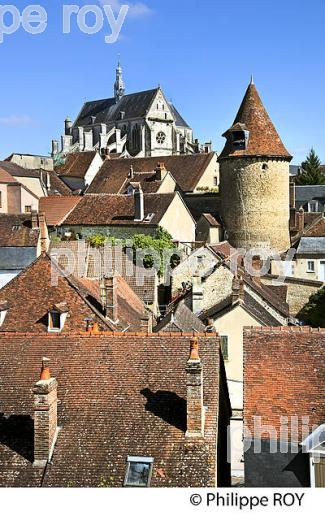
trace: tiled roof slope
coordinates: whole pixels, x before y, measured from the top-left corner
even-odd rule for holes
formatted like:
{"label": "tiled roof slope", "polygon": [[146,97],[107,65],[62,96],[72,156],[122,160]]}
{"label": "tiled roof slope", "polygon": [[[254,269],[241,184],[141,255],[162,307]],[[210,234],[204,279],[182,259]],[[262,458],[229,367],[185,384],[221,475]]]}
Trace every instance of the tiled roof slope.
{"label": "tiled roof slope", "polygon": [[0,166],[0,183],[9,184],[17,184],[17,182],[15,178],[9,173],[2,168]]}
{"label": "tiled roof slope", "polygon": [[5,214],[0,214],[0,247],[36,247],[38,243],[39,233],[38,229],[33,230],[32,227],[31,216],[24,214],[19,215]]}
{"label": "tiled roof slope", "polygon": [[[112,271],[117,271],[132,289],[135,294],[144,302],[151,305],[156,299],[157,281],[157,277],[149,276],[145,268],[138,267],[134,266],[132,257],[119,247],[114,247],[110,249],[107,265],[102,260],[105,255],[104,249],[97,249],[91,247],[83,241],[64,241],[62,242],[52,242],[50,245],[50,254],[57,253],[57,261],[62,269],[66,269],[67,265],[67,257],[64,250],[68,249],[69,253],[75,255],[76,260],[73,266],[73,276],[83,278],[98,279]],[[99,258],[99,263],[95,260]]]}
{"label": "tiled roof slope", "polygon": [[[290,417],[298,417],[298,442],[302,442],[301,433],[301,421],[303,416],[308,416],[310,427],[319,425],[325,422],[325,403],[324,399],[325,387],[325,329],[319,330],[301,327],[281,327],[277,328],[245,328],[244,333],[244,422],[253,434],[253,416],[261,416],[261,423],[264,427],[263,438],[268,437],[266,430],[268,426],[274,426],[277,430],[278,437],[281,424],[281,417],[289,417],[288,425],[290,435],[291,422]],[[253,436],[258,437],[258,430]]]}
{"label": "tiled roof slope", "polygon": [[215,153],[200,153],[191,155],[167,156],[139,158],[106,160],[92,182],[86,193],[116,193],[120,190],[128,175],[131,165],[135,172],[147,172],[154,171],[158,163],[164,163],[167,170],[170,171],[180,189],[185,192],[190,192],[194,190],[211,161],[216,157]]}
{"label": "tiled roof slope", "polygon": [[15,332],[46,332],[48,324],[47,317],[49,309],[60,303],[65,302],[69,309],[69,315],[65,322],[63,332],[80,332],[85,330],[86,326],[85,319],[90,318],[99,325],[100,330],[123,330],[128,327],[130,331],[141,331],[141,320],[145,312],[144,305],[120,276],[117,279],[117,289],[118,323],[113,323],[105,318],[100,296],[99,282],[94,280],[79,279],[71,275],[65,277],[47,255],[43,255],[0,290],[0,300],[8,303],[8,311],[0,330]]}
{"label": "tiled roof slope", "polygon": [[96,151],[87,151],[85,152],[79,152],[69,153],[66,158],[65,163],[55,168],[56,172],[60,175],[69,177],[84,178],[92,162],[96,155]]}
{"label": "tiled roof slope", "polygon": [[70,212],[71,212],[81,199],[81,196],[63,196],[59,197],[55,196],[49,197],[42,197],[39,202],[39,210],[44,213],[45,213],[46,221],[49,226],[57,226],[61,224]]}
{"label": "tiled roof slope", "polygon": [[141,225],[150,227],[159,224],[172,201],[177,194],[175,193],[169,193],[165,194],[144,194],[144,209],[145,217],[151,213],[154,215],[150,222],[140,222],[134,220],[135,213],[134,200],[134,196],[124,195],[100,195],[90,194],[84,195],[76,206],[64,221],[63,225],[118,225],[137,226]]}
{"label": "tiled roof slope", "polygon": [[156,333],[161,331],[166,332],[205,332],[205,326],[201,320],[192,312],[186,304],[184,300],[181,300],[167,312],[163,319],[159,322],[155,328]]}
{"label": "tiled roof slope", "polygon": [[291,160],[291,156],[284,146],[262,102],[254,84],[250,82],[240,107],[233,124],[233,127],[239,123],[245,127],[249,132],[248,145],[246,149],[237,150],[233,150],[230,140],[228,139],[222,152],[219,158],[223,159],[228,157],[251,156],[279,157]]}
{"label": "tiled roof slope", "polygon": [[[217,337],[212,335],[199,337],[200,349],[204,375],[205,439],[196,441],[185,438],[186,420],[186,364],[189,354],[190,335],[118,335],[108,333],[94,336],[64,335],[55,337],[47,335],[11,335],[0,333],[0,394],[1,412],[12,422],[19,417],[30,423],[33,412],[32,387],[39,377],[40,365],[43,356],[50,358],[51,375],[58,379],[58,424],[60,428],[51,463],[47,466],[42,480],[31,479],[32,451],[32,436],[20,438],[24,443],[0,437],[0,486],[25,486],[42,485],[46,487],[97,487],[101,485],[119,487],[123,486],[128,455],[154,457],[151,487],[196,487],[216,485],[216,443],[218,415],[222,410],[220,393],[227,395],[220,377],[221,364]],[[225,425],[219,420],[219,428]]]}
{"label": "tiled roof slope", "polygon": [[54,171],[50,171],[41,169],[36,169],[32,170],[24,168],[12,162],[8,161],[0,161],[0,168],[8,173],[13,177],[32,178],[36,178],[40,179],[43,175],[44,180],[47,174],[49,175],[51,186],[49,191],[49,195],[69,195],[71,192],[70,188],[62,181]]}

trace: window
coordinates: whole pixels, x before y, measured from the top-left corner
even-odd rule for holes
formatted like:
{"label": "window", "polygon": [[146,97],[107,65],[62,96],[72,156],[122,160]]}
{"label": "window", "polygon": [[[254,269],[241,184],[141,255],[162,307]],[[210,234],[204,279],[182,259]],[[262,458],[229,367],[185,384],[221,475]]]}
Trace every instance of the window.
{"label": "window", "polygon": [[262,168],[263,171],[266,171],[268,169],[268,165],[265,163],[263,163]]}
{"label": "window", "polygon": [[125,486],[136,487],[149,487],[151,478],[152,472],[153,463],[154,459],[150,457],[131,457],[130,455],[127,459],[127,466],[125,479],[124,484]]}
{"label": "window", "polygon": [[213,180],[213,182],[214,186],[218,186],[218,177],[214,177]]}
{"label": "window", "polygon": [[308,261],[307,266],[307,272],[312,273],[316,272],[315,271],[315,262],[313,261]]}
{"label": "window", "polygon": [[231,133],[232,137],[232,146],[234,150],[241,150],[246,148],[246,136],[244,131],[235,131]]}
{"label": "window", "polygon": [[163,144],[165,142],[166,136],[164,132],[161,131],[157,133],[156,139],[158,144]]}
{"label": "window", "polygon": [[25,208],[25,213],[31,213],[32,211],[32,207],[28,205],[26,205]]}
{"label": "window", "polygon": [[318,210],[318,201],[310,201],[308,204],[308,211],[311,212],[317,212]]}
{"label": "window", "polygon": [[222,354],[225,361],[229,360],[228,359],[229,354],[228,353],[228,336],[221,336],[220,339],[220,345]]}
{"label": "window", "polygon": [[54,310],[50,311],[48,316],[49,316],[48,330],[51,331],[60,331],[61,329],[61,314],[57,311]]}

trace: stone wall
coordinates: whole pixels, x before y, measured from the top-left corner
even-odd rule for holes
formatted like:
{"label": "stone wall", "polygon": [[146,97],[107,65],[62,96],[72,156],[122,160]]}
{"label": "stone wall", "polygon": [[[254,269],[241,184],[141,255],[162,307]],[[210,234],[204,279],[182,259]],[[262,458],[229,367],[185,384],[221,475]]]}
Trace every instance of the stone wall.
{"label": "stone wall", "polygon": [[290,247],[289,230],[289,162],[282,160],[272,160],[265,158],[238,158],[222,160],[220,164],[220,183],[221,211],[229,237],[229,241],[233,246],[238,248],[243,247],[247,248],[268,246],[277,251],[285,251]]}

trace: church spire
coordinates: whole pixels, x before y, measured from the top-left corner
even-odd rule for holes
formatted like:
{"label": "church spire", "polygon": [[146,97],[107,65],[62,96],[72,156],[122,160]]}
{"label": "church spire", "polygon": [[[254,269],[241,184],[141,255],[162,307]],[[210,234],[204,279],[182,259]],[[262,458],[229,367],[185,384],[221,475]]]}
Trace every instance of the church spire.
{"label": "church spire", "polygon": [[114,95],[116,102],[116,103],[123,97],[125,90],[124,84],[122,76],[122,68],[119,60],[118,63],[116,70],[116,80],[114,84]]}

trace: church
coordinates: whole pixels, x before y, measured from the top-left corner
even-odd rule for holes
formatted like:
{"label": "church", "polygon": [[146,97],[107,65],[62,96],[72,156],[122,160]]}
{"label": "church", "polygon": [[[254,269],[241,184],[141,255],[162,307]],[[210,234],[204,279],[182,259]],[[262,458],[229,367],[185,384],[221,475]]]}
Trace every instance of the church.
{"label": "church", "polygon": [[202,149],[198,141],[193,139],[193,131],[170,101],[169,102],[160,86],[154,89],[126,95],[121,66],[119,62],[116,69],[116,79],[114,85],[114,97],[101,100],[86,102],[82,108],[74,123],[68,117],[65,121],[64,134],[61,138],[61,151],[57,140],[52,141],[52,156],[57,160],[69,152],[97,150],[103,155],[116,153],[123,157],[154,157],[171,155],[190,154],[211,151],[211,143],[207,143]]}

